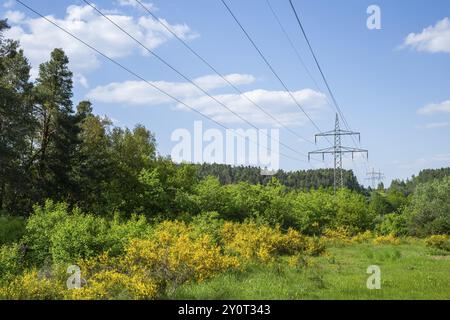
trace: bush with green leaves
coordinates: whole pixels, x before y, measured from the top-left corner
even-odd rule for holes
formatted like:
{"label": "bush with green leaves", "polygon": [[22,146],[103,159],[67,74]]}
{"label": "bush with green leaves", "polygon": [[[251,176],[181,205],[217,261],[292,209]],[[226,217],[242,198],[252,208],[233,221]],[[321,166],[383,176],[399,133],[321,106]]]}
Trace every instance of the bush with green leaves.
{"label": "bush with green leaves", "polygon": [[24,241],[28,249],[28,257],[32,263],[39,265],[52,262],[73,262],[81,258],[89,257],[95,254],[102,252],[106,247],[106,237],[108,224],[105,219],[83,214],[76,208],[70,211],[66,203],[58,203],[48,200],[43,207],[35,206],[34,212],[27,221],[26,230]]}
{"label": "bush with green leaves", "polygon": [[0,215],[0,245],[12,243],[17,241],[21,239],[25,232],[25,219],[20,217],[16,217],[5,215]]}
{"label": "bush with green leaves", "polygon": [[77,208],[70,211],[66,203],[55,203],[48,200],[43,207],[36,206],[35,211],[27,223],[24,241],[28,249],[28,257],[31,262],[37,265],[53,262],[63,262],[74,263],[78,260],[88,258],[107,251],[112,255],[117,255],[123,252],[124,247],[131,240],[137,238],[145,238],[150,232],[151,228],[144,215],[133,215],[125,221],[121,221],[118,214],[111,220],[89,214],[84,214]]}
{"label": "bush with green leaves", "polygon": [[146,238],[151,232],[151,227],[148,223],[146,217],[143,215],[135,215],[135,214],[125,221],[121,221],[117,214],[114,218],[109,224],[108,230],[106,230],[105,239],[104,243],[106,244],[105,246],[109,251],[110,255],[114,256],[119,254],[123,252],[124,248],[131,240],[135,239],[139,239]]}
{"label": "bush with green leaves", "polygon": [[373,191],[370,195],[369,209],[373,212],[379,215],[383,215],[391,213],[395,211],[394,207],[390,202],[388,199],[387,195],[381,192],[377,191]]}
{"label": "bush with green leaves", "polygon": [[292,199],[287,192],[286,187],[282,185],[276,178],[273,178],[266,186],[262,187],[262,194],[261,201],[262,207],[260,216],[255,218],[261,218],[271,226],[274,227],[278,225],[287,230],[289,228],[294,226],[295,222],[292,212]]}
{"label": "bush with green leaves", "polygon": [[331,190],[320,189],[307,192],[302,192],[295,195],[292,204],[294,226],[303,233],[311,235],[321,235],[325,229],[330,228],[346,227],[353,233],[372,229],[374,224],[374,214],[369,208],[366,200],[364,196],[356,192],[345,189],[339,190],[335,196]]}
{"label": "bush with green leaves", "polygon": [[379,221],[375,229],[377,233],[385,236],[389,235],[402,236],[406,235],[408,232],[407,225],[407,221],[405,215],[396,213],[390,213],[380,217]]}
{"label": "bush with green leaves", "polygon": [[418,185],[413,195],[412,196],[410,205],[405,209],[408,216],[408,230],[411,235],[420,236],[424,236],[436,234],[450,234],[450,177],[446,177],[439,180],[437,179],[433,181]]}
{"label": "bush with green leaves", "polygon": [[53,230],[50,240],[50,253],[54,262],[75,263],[79,260],[95,256],[99,254],[107,249],[107,241],[106,236],[108,233],[108,223],[105,219],[89,215],[82,214],[77,211],[67,217],[65,220],[57,224]]}
{"label": "bush with green leaves", "polygon": [[17,244],[12,244],[10,245],[6,245],[0,246],[0,283],[8,280],[13,276],[20,274],[24,268],[23,251],[21,245]]}
{"label": "bush with green leaves", "polygon": [[220,217],[219,213],[215,212],[205,212],[193,217],[190,223],[194,237],[198,237],[204,235],[209,235],[212,239],[214,243],[219,244],[221,237],[221,229],[223,225],[224,221]]}
{"label": "bush with green leaves", "polygon": [[26,226],[26,232],[24,238],[24,242],[27,247],[27,257],[30,262],[40,265],[46,262],[51,262],[51,238],[57,225],[65,221],[68,216],[68,205],[64,203],[56,203],[48,199],[43,206],[35,206],[34,211],[27,221]]}
{"label": "bush with green leaves", "polygon": [[234,210],[228,210],[231,208],[236,209],[233,208],[229,193],[227,192],[226,187],[222,186],[217,178],[210,176],[203,180],[196,186],[194,191],[195,195],[195,200],[199,208],[206,212],[210,212],[214,211],[218,212],[225,218],[234,218],[239,213]]}
{"label": "bush with green leaves", "polygon": [[293,196],[292,208],[295,227],[305,234],[312,235],[319,235],[328,227],[335,216],[336,212],[336,207],[334,197],[331,191],[323,189],[319,189],[317,190],[312,190],[309,192],[301,192]]}
{"label": "bush with green leaves", "polygon": [[405,193],[398,190],[394,188],[390,188],[387,193],[387,200],[393,208],[393,212],[401,213],[402,209],[408,204],[409,199],[405,194]]}
{"label": "bush with green leaves", "polygon": [[368,204],[365,197],[361,194],[347,189],[343,189],[338,191],[335,198],[337,210],[335,219],[332,222],[332,227],[346,227],[354,234],[364,231],[373,229],[376,215],[368,208]]}

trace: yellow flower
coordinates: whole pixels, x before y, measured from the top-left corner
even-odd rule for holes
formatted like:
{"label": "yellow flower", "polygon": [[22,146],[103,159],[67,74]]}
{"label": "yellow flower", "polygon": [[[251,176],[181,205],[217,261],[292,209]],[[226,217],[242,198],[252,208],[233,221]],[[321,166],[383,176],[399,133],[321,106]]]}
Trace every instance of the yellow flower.
{"label": "yellow flower", "polygon": [[379,245],[385,244],[396,245],[400,244],[400,240],[397,238],[392,234],[391,234],[387,236],[380,236],[376,237],[373,241],[374,244]]}
{"label": "yellow flower", "polygon": [[57,281],[40,275],[37,270],[33,270],[26,272],[22,275],[17,277],[4,287],[0,287],[0,299],[17,300],[58,300],[64,298],[64,286]]}

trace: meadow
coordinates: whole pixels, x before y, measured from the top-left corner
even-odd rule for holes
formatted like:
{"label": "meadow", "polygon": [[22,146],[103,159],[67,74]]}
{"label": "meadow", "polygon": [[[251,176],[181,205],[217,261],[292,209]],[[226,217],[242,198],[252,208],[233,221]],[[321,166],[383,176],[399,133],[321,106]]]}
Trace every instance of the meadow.
{"label": "meadow", "polygon": [[[177,299],[233,299],[315,300],[319,299],[332,300],[384,300],[419,299],[446,300],[450,299],[450,255],[436,255],[420,241],[410,239],[408,244],[392,245],[354,244],[329,248],[325,256],[311,258],[309,265],[293,266],[283,263],[271,266],[256,264],[251,267],[245,272],[229,272],[213,279],[200,284],[191,284],[183,286],[176,291],[171,297]],[[366,286],[366,281],[369,276],[366,272],[368,265],[379,265],[381,270],[381,290],[369,290]]]}
{"label": "meadow", "polygon": [[[35,211],[28,220],[9,219],[14,230],[23,229],[16,233],[21,238],[13,240],[8,234],[9,243],[0,247],[0,299],[90,300],[167,299],[245,299],[422,299],[450,299],[450,236],[434,235],[423,239],[408,236],[380,235],[370,231],[355,233],[344,227],[325,229],[321,236],[305,235],[292,228],[286,230],[263,221],[250,220],[235,222],[223,220],[217,213],[204,213],[187,221],[171,220],[148,223],[145,217],[135,215],[125,221],[117,217],[111,220],[81,213],[78,209],[69,210],[66,204],[48,201],[44,207],[35,207]],[[366,285],[372,274],[367,272],[370,265],[380,269],[380,287],[376,288]]]}

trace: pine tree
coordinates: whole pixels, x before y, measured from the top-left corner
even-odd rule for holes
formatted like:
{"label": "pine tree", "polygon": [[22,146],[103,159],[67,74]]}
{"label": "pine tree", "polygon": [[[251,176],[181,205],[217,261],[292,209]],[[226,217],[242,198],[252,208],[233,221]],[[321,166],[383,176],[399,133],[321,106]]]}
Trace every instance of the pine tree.
{"label": "pine tree", "polygon": [[60,199],[68,199],[73,198],[74,186],[70,178],[70,174],[77,146],[79,129],[76,116],[73,112],[72,105],[72,72],[68,69],[69,60],[62,49],[55,49],[51,54],[51,60],[40,65],[39,76],[36,81],[35,93],[36,105],[36,114],[39,124],[36,140],[37,148],[34,155],[37,192],[43,191],[42,196]]}
{"label": "pine tree", "polygon": [[0,210],[16,211],[21,207],[20,194],[26,194],[29,183],[26,167],[31,149],[31,138],[35,123],[32,113],[32,106],[30,97],[32,85],[29,80],[30,66],[22,51],[19,47],[18,42],[9,39],[5,40],[2,35],[3,31],[9,27],[6,21],[0,21]]}

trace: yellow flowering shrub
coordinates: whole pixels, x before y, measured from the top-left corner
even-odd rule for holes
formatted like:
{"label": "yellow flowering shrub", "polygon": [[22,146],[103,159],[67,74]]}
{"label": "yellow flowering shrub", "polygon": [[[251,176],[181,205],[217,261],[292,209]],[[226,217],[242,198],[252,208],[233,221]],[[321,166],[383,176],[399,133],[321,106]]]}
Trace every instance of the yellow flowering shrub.
{"label": "yellow flowering shrub", "polygon": [[446,251],[450,251],[450,236],[448,235],[433,235],[424,240],[426,244],[429,247]]}
{"label": "yellow flowering shrub", "polygon": [[327,244],[336,245],[342,245],[356,243],[361,243],[366,242],[370,240],[374,237],[373,233],[369,230],[352,236],[352,232],[348,228],[344,227],[338,227],[334,229],[326,229],[323,236]]}
{"label": "yellow flowering shrub", "polygon": [[179,222],[169,222],[165,221],[158,225],[149,239],[134,239],[125,247],[124,254],[118,257],[111,257],[106,253],[95,258],[79,262],[82,273],[86,278],[87,285],[81,289],[73,291],[71,298],[76,299],[103,299],[112,297],[122,299],[151,299],[164,294],[167,290],[171,290],[186,282],[203,280],[230,269],[239,267],[238,259],[232,256],[224,255],[220,247],[214,243],[209,235],[193,237],[191,228],[186,224]]}
{"label": "yellow flowering shrub", "polygon": [[326,242],[322,239],[318,237],[307,237],[305,242],[305,246],[302,248],[305,253],[312,256],[318,256],[324,254],[326,250]]}
{"label": "yellow flowering shrub", "polygon": [[226,251],[235,254],[248,261],[255,260],[263,262],[273,262],[280,255],[285,254],[294,255],[301,252],[305,252],[309,254],[317,254],[323,252],[324,248],[323,242],[318,239],[309,238],[302,235],[297,231],[290,229],[284,234],[279,227],[273,228],[263,225],[258,225],[254,222],[237,223],[229,222],[225,222],[223,226],[221,235],[224,247]]}
{"label": "yellow flowering shrub", "polygon": [[226,251],[238,255],[246,260],[251,260],[255,259],[264,262],[270,262],[274,260],[274,257],[281,244],[282,240],[281,232],[277,229],[273,229],[267,226],[258,226],[253,222],[249,222],[241,224],[230,222],[225,222],[222,229],[222,238],[224,245]]}
{"label": "yellow flowering shrub", "polygon": [[397,238],[392,234],[385,236],[380,236],[376,237],[373,241],[374,244],[379,245],[387,244],[390,245],[396,245],[400,244],[400,240]]}
{"label": "yellow flowering shrub", "polygon": [[351,233],[349,229],[344,227],[338,227],[334,229],[328,229],[330,228],[325,229],[323,235],[324,238],[327,243],[332,245],[347,244],[351,243]]}
{"label": "yellow flowering shrub", "polygon": [[282,255],[288,255],[288,264],[299,267],[309,264],[307,255],[318,255],[323,253],[325,249],[324,241],[319,238],[307,237],[292,229],[283,233],[279,227],[274,228],[252,222],[239,223],[229,222],[219,225],[215,237],[207,232],[200,232],[193,226],[182,222],[167,221],[156,224],[145,238],[130,240],[119,255],[115,252],[105,252],[94,257],[82,259],[76,263],[81,269],[81,288],[66,289],[67,273],[67,264],[54,264],[46,276],[40,276],[37,271],[29,271],[12,279],[0,289],[0,299],[71,299],[80,300],[129,299],[153,299],[163,297],[179,286],[187,282],[199,282],[232,269],[240,269],[249,261],[273,262]]}
{"label": "yellow flowering shrub", "polygon": [[64,286],[59,281],[41,276],[36,270],[32,270],[14,278],[11,282],[0,288],[0,299],[15,300],[59,300],[64,298]]}
{"label": "yellow flowering shrub", "polygon": [[175,238],[168,238],[168,233],[162,233],[156,236],[156,240],[133,240],[126,249],[125,254],[122,260],[122,265],[131,270],[145,270],[150,273],[153,277],[163,282],[177,285],[192,280],[201,281],[231,268],[236,268],[240,265],[235,257],[227,256],[222,254],[220,247],[212,244],[210,237],[206,235],[194,240],[187,235],[182,235]]}
{"label": "yellow flowering shrub", "polygon": [[70,289],[67,298],[77,300],[108,300],[119,299],[123,300],[128,299],[153,299],[157,297],[158,291],[157,284],[148,277],[142,274],[137,273],[129,274],[121,273],[114,270],[104,270],[96,274],[88,280],[86,285],[79,289]]}
{"label": "yellow flowering shrub", "polygon": [[373,233],[369,230],[366,231],[362,233],[359,233],[351,238],[351,243],[362,243],[366,242],[370,240],[375,237],[374,236]]}

